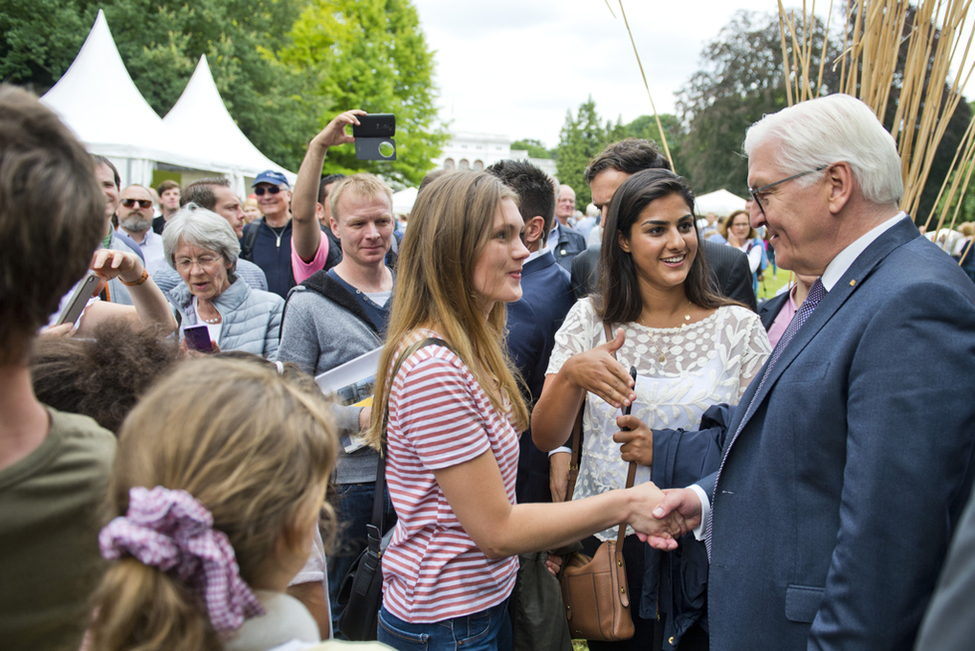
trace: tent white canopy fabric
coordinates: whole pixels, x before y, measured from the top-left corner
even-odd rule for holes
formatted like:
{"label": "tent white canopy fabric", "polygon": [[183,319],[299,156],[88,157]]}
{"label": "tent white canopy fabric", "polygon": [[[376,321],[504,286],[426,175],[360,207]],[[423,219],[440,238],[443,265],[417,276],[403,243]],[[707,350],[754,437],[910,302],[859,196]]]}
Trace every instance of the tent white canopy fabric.
{"label": "tent white canopy fabric", "polygon": [[74,62],[53,88],[41,98],[42,102],[57,113],[62,120],[86,146],[91,153],[100,154],[125,163],[118,168],[124,185],[135,183],[150,184],[154,161],[185,167],[205,169],[201,162],[188,153],[179,134],[170,132],[139,92],[125,68],[111,35],[104,13],[100,9],[93,27]]}
{"label": "tent white canopy fabric", "polygon": [[134,182],[150,186],[155,163],[230,176],[235,191],[243,197],[248,193],[244,177],[255,177],[264,170],[271,169],[282,172],[293,185],[296,175],[263,156],[237,127],[220,98],[204,55],[178,102],[164,119],[160,118],[144,99],[126,70],[110,32],[104,13],[100,9],[93,27],[74,62],[53,88],[41,98],[83,142],[91,153],[109,157],[118,167],[123,187]]}
{"label": "tent white canopy fabric", "polygon": [[696,211],[698,215],[704,215],[710,212],[718,216],[727,216],[737,210],[744,210],[746,205],[746,200],[724,189],[716,191],[695,198],[695,204]]}
{"label": "tent white canopy fabric", "polygon": [[258,150],[241,131],[225,107],[214,81],[205,56],[201,55],[197,68],[176,104],[161,121],[172,131],[178,132],[194,144],[193,155],[208,162],[208,168],[231,175],[235,192],[244,197],[250,191],[245,185],[245,177],[255,178],[260,172],[270,169],[283,173],[293,186],[296,175],[273,162]]}
{"label": "tent white canopy fabric", "polygon": [[393,210],[395,214],[401,214],[408,215],[412,210],[417,197],[418,192],[418,188],[407,188],[393,194]]}

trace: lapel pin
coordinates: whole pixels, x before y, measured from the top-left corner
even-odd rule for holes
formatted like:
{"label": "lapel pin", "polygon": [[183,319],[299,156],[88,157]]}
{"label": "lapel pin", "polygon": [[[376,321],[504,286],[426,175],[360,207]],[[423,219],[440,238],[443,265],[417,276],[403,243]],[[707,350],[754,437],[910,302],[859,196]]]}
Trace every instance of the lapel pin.
{"label": "lapel pin", "polygon": [[853,287],[855,286],[856,282],[856,280],[851,280],[850,282],[850,286]]}

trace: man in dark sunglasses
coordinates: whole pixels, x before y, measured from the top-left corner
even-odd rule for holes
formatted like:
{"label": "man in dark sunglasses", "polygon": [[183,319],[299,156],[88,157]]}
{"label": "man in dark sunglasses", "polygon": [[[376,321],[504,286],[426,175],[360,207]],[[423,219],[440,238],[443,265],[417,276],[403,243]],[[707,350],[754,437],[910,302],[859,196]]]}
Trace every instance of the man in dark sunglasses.
{"label": "man in dark sunglasses", "polygon": [[274,170],[268,170],[259,174],[252,185],[260,209],[264,216],[254,221],[245,228],[241,243],[241,257],[254,263],[263,269],[267,278],[268,290],[285,297],[294,283],[292,272],[292,217],[290,209],[291,197],[291,186],[284,174]]}
{"label": "man in dark sunglasses", "polygon": [[119,206],[116,213],[119,220],[119,228],[137,243],[145,261],[145,266],[150,274],[154,274],[166,265],[161,236],[152,230],[152,222],[154,215],[152,196],[147,188],[140,185],[130,185],[121,192]]}

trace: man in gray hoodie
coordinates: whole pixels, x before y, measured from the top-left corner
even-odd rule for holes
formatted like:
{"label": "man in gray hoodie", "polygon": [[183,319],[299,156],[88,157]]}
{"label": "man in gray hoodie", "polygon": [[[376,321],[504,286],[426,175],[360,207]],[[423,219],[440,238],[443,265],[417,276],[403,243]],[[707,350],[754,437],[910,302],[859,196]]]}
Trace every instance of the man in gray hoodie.
{"label": "man in gray hoodie", "polygon": [[[358,174],[339,181],[329,195],[331,228],[342,244],[342,261],[327,271],[318,271],[290,292],[285,310],[278,359],[293,362],[314,375],[319,375],[383,345],[395,275],[385,262],[393,237],[392,193],[388,186],[371,174]],[[333,480],[338,492],[337,513],[341,525],[336,552],[329,557],[328,578],[334,632],[341,612],[336,599],[339,585],[352,563],[366,545],[365,526],[370,522],[379,455],[355,436],[368,424],[370,410],[346,406],[336,411],[343,442]],[[385,525],[389,528],[395,521],[395,515],[387,496]]]}

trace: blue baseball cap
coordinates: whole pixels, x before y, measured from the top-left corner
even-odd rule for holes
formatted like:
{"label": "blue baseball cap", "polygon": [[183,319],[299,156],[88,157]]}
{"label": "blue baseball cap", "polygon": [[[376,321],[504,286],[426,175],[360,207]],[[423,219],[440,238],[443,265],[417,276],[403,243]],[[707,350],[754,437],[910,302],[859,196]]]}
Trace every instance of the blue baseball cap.
{"label": "blue baseball cap", "polygon": [[290,189],[290,186],[286,177],[282,173],[272,170],[266,170],[258,175],[251,187],[252,188],[261,183],[268,183],[279,186],[283,186]]}

